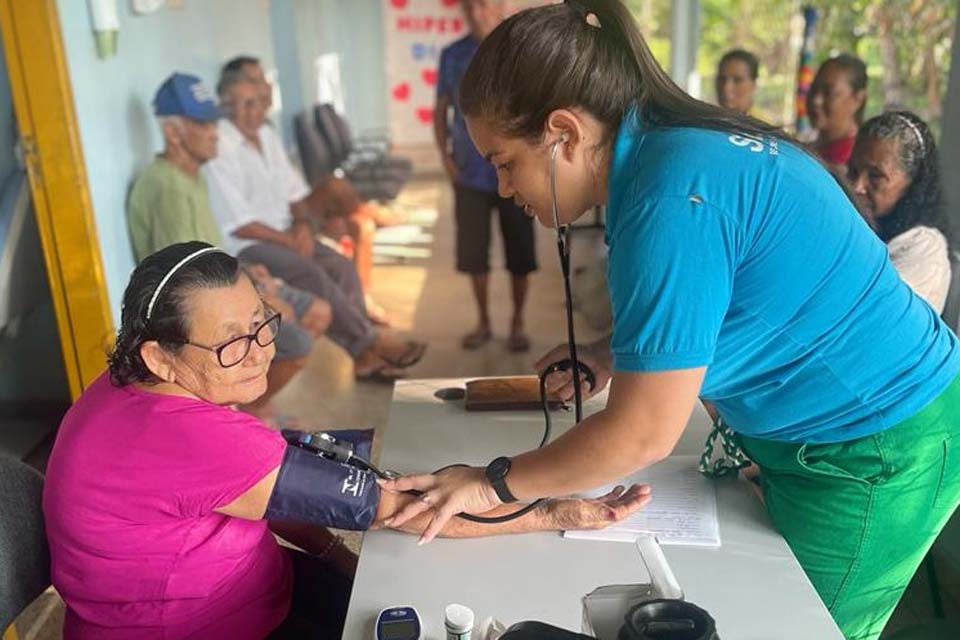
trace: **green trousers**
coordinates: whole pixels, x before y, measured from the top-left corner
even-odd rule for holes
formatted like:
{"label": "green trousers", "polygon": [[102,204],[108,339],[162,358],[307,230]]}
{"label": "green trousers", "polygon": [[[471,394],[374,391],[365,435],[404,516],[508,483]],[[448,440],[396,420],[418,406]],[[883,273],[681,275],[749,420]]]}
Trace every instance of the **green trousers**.
{"label": "green trousers", "polygon": [[941,395],[914,416],[878,434],[835,444],[807,444],[775,442],[740,436],[741,447],[759,467],[766,508],[837,623],[848,640],[877,639],[924,556],[960,502],[960,376]]}

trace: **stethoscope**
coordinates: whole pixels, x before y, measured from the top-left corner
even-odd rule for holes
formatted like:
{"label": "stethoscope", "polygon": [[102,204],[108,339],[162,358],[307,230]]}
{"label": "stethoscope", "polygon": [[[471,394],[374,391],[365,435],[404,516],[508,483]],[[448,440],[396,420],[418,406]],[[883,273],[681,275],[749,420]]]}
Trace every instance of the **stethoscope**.
{"label": "stethoscope", "polygon": [[[573,306],[570,276],[570,258],[569,225],[561,225],[557,192],[557,156],[560,145],[568,142],[565,135],[551,145],[549,178],[552,202],[552,214],[557,234],[557,246],[564,284],[568,345],[570,357],[550,364],[539,374],[539,389],[545,426],[543,436],[537,448],[542,448],[550,439],[552,428],[552,420],[546,385],[547,377],[556,372],[572,370],[574,385],[574,403],[576,424],[582,422],[582,393],[580,384],[581,374],[592,390],[597,382],[594,372],[578,360],[573,318]],[[385,480],[396,479],[400,475],[390,470],[381,470],[373,463],[353,454],[352,446],[342,443],[328,434],[306,434],[298,445],[324,457],[368,471]],[[476,523],[493,524],[507,522],[521,517],[532,511],[545,502],[546,498],[540,498],[512,513],[493,517],[477,516],[460,512],[456,517]],[[438,473],[449,468],[468,465],[453,464],[434,471]],[[415,489],[405,492],[419,497],[424,493]]]}

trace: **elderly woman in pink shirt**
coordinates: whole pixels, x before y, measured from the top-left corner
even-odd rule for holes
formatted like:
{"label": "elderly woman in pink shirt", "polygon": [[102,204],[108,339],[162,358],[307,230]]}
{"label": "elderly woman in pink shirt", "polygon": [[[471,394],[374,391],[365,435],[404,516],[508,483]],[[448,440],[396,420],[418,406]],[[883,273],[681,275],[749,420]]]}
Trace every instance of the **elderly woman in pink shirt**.
{"label": "elderly woman in pink shirt", "polygon": [[[356,559],[324,528],[305,522],[268,522],[265,518],[289,449],[282,435],[231,405],[250,403],[266,390],[266,375],[281,317],[267,309],[235,258],[202,242],[175,244],[145,259],[134,271],[124,296],[121,326],[108,370],[85,391],[63,420],[49,464],[44,496],[44,510],[52,562],[52,581],[67,603],[65,638],[187,638],[340,637]],[[605,526],[647,503],[649,488],[635,486],[595,500],[552,501],[520,520],[495,526],[458,522],[445,530],[445,535],[464,536],[558,528]],[[412,497],[383,492],[375,504],[375,522],[384,522]],[[312,554],[279,547],[270,529],[275,530]],[[429,515],[403,528],[417,533],[426,526]]]}

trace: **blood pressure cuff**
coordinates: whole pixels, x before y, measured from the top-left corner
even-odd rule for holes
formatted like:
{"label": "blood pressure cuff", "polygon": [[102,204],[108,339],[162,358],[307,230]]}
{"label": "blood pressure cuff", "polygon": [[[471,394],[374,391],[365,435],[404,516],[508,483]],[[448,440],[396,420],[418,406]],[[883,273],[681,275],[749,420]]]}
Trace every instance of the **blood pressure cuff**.
{"label": "blood pressure cuff", "polygon": [[[367,530],[374,521],[379,503],[380,491],[373,473],[333,461],[296,446],[288,445],[279,472],[265,515],[266,519],[301,521],[313,524],[351,530]],[[354,444],[359,455],[364,447]],[[332,432],[340,439],[342,432]],[[369,443],[365,453],[369,456]]]}
{"label": "blood pressure cuff", "polygon": [[[333,430],[324,432],[334,437],[339,441],[343,441],[352,444],[354,450],[354,454],[364,459],[369,459],[371,454],[374,429],[346,429],[342,430]],[[289,444],[296,444],[305,432],[300,430],[285,428],[281,428],[281,434]]]}

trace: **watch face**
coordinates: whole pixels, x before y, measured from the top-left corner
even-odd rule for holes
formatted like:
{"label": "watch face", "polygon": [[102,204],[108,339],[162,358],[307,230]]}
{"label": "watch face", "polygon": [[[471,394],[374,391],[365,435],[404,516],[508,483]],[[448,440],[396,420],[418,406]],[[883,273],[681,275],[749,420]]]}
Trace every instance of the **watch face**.
{"label": "watch face", "polygon": [[510,468],[511,464],[510,458],[500,457],[491,462],[489,466],[490,476],[498,478],[504,478]]}

